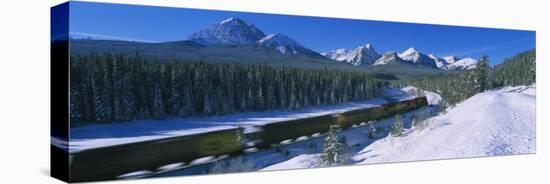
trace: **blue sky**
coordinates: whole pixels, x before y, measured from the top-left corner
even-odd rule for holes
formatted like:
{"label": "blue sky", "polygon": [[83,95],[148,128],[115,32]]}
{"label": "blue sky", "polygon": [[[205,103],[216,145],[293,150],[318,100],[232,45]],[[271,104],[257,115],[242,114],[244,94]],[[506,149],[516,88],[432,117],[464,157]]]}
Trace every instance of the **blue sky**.
{"label": "blue sky", "polygon": [[535,48],[535,31],[530,31],[480,28],[419,24],[343,19],[266,14],[175,8],[80,2],[72,2],[70,9],[70,30],[72,37],[87,36],[94,38],[129,40],[152,42],[173,41],[186,39],[191,33],[231,17],[238,17],[250,24],[253,24],[267,34],[276,33],[286,34],[310,49],[320,52],[340,48],[353,48],[368,43],[372,44],[379,53],[390,51],[403,51],[410,47],[414,47],[424,53],[434,53],[439,56],[454,55],[461,57],[472,57],[477,58],[483,54],[488,54],[492,65],[500,63],[505,58],[528,49]]}

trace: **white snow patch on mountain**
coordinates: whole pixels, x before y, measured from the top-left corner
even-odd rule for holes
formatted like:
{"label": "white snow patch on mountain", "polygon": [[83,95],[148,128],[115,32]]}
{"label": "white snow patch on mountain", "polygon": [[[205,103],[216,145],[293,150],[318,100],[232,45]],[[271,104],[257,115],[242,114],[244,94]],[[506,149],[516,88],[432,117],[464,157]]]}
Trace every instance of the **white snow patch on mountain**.
{"label": "white snow patch on mountain", "polygon": [[257,44],[267,47],[275,48],[277,50],[282,54],[290,54],[295,55],[300,53],[301,54],[314,54],[315,52],[311,50],[306,48],[299,43],[294,40],[286,35],[279,33],[275,33],[277,34],[271,34],[257,41]]}
{"label": "white snow patch on mountain", "polygon": [[321,53],[324,56],[334,60],[348,63],[356,66],[364,64],[372,64],[378,59],[382,56],[376,52],[374,48],[371,44],[366,44],[358,47],[357,48],[348,50],[343,48],[330,51]]}
{"label": "white snow patch on mountain", "polygon": [[453,56],[446,56],[442,58],[447,62],[445,63],[453,63],[459,60],[457,57]]}
{"label": "white snow patch on mountain", "polygon": [[399,57],[396,52],[385,52],[379,59],[375,61],[373,65],[383,65],[388,64],[394,62],[402,62],[404,61],[400,58]]}
{"label": "white snow patch on mountain", "polygon": [[436,67],[442,69],[446,69],[446,65],[449,63],[444,59],[439,57],[432,53],[433,54],[429,54],[428,57],[429,57],[433,60],[436,65]]}
{"label": "white snow patch on mountain", "polygon": [[470,58],[465,58],[454,62],[447,65],[446,66],[448,70],[470,70],[476,68],[476,66],[478,62],[476,59]]}

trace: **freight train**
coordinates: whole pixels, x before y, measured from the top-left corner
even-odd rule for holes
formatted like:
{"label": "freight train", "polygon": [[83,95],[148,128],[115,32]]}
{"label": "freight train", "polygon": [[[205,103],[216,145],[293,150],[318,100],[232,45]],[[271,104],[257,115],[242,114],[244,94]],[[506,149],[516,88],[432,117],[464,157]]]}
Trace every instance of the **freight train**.
{"label": "freight train", "polygon": [[413,99],[390,103],[368,108],[353,110],[346,112],[278,122],[255,126],[259,131],[245,133],[242,127],[169,138],[91,149],[70,154],[70,182],[96,181],[114,179],[123,174],[141,170],[150,170],[155,171],[158,167],[168,164],[180,162],[188,163],[197,158],[224,154],[235,155],[241,154],[243,150],[252,145],[246,143],[255,142],[256,147],[268,147],[273,144],[277,144],[284,140],[293,139],[303,136],[327,132],[331,124],[337,124],[346,129],[357,123],[387,118],[399,113],[410,111],[428,105],[426,97],[419,97]]}

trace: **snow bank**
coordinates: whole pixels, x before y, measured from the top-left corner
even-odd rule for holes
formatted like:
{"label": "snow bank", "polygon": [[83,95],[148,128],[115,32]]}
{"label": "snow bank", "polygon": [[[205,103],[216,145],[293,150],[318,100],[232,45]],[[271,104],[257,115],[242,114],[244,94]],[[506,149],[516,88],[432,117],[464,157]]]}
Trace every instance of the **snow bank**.
{"label": "snow bank", "polygon": [[313,168],[317,166],[317,161],[320,155],[321,154],[301,154],[289,160],[263,168],[261,171],[275,170],[290,169],[311,168]]}
{"label": "snow bank", "polygon": [[521,86],[512,88],[506,88],[496,91],[489,91],[474,96],[451,109],[447,114],[428,119],[429,123],[428,128],[422,131],[416,131],[404,137],[387,137],[377,141],[366,147],[352,158],[360,164],[409,161],[439,159],[488,156],[535,153],[535,127],[536,123],[535,116],[536,109],[535,100],[535,89],[531,87]]}

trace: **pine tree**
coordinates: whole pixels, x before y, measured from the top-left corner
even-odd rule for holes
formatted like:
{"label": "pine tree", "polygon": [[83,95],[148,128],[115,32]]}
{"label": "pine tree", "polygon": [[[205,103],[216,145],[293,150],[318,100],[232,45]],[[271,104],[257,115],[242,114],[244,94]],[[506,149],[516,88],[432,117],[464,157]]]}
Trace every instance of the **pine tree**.
{"label": "pine tree", "polygon": [[319,158],[319,166],[337,166],[346,164],[348,161],[346,153],[346,143],[345,139],[339,139],[337,135],[337,131],[340,127],[337,125],[331,125],[324,141],[323,151]]}
{"label": "pine tree", "polygon": [[369,121],[368,124],[368,130],[369,132],[368,137],[371,139],[375,139],[377,138],[377,134],[378,134],[377,130],[374,124],[376,123],[373,121]]}
{"label": "pine tree", "polygon": [[181,62],[177,60],[162,62],[154,58],[146,59],[140,57],[138,53],[132,56],[104,54],[100,55],[94,53],[84,56],[76,54],[71,56],[71,106],[70,110],[71,122],[80,125],[87,123],[105,123],[117,121],[164,118],[170,116],[180,116],[178,117],[230,114],[240,112],[285,109],[300,109],[314,105],[333,104],[348,101],[356,101],[365,100],[375,97],[370,92],[375,91],[374,82],[370,76],[364,72],[331,70],[303,69],[288,67],[248,64],[227,63],[223,64],[194,61]]}
{"label": "pine tree", "polygon": [[480,93],[488,89],[488,85],[489,66],[488,56],[487,55],[483,55],[480,60],[477,64],[475,69],[473,73],[474,77],[475,92]]}
{"label": "pine tree", "polygon": [[394,123],[391,127],[391,128],[390,132],[392,136],[396,137],[401,136],[404,130],[403,124],[400,116],[398,115],[400,114],[396,114]]}

